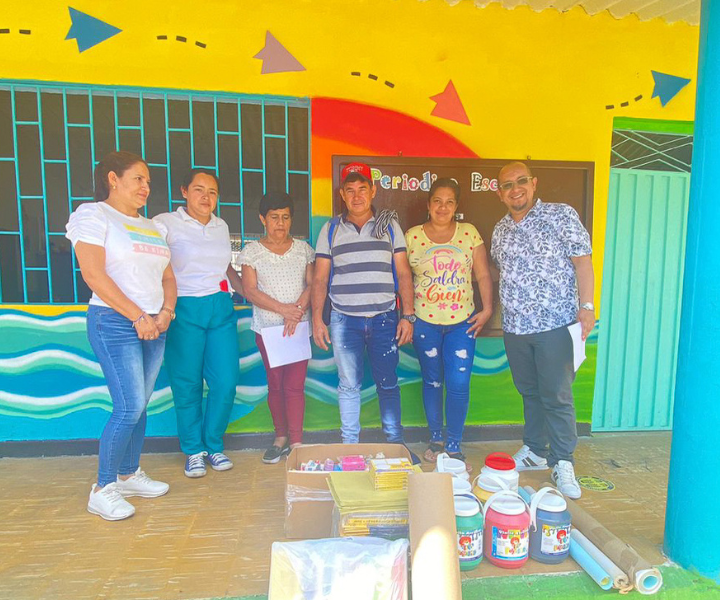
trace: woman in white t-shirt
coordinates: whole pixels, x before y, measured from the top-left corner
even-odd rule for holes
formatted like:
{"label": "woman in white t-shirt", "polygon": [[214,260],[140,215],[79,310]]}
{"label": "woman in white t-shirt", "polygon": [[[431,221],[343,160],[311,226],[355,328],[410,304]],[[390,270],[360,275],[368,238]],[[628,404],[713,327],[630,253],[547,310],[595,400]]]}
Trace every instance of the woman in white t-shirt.
{"label": "woman in white t-shirt", "polygon": [[308,359],[271,368],[262,335],[263,328],[284,327],[283,334],[293,336],[298,323],[309,320],[310,288],[313,272],[314,250],[304,241],[295,240],[290,233],[294,206],[291,198],[285,192],[269,192],[263,196],[259,206],[259,217],[265,228],[267,234],[258,241],[247,244],[240,254],[244,295],[253,305],[252,329],[256,334],[256,341],[266,369],[268,385],[268,403],[275,429],[275,440],[263,457],[264,463],[276,463],[293,448],[302,443],[305,402],[304,388]]}
{"label": "woman in white t-shirt", "polygon": [[168,493],[168,484],[150,479],[140,468],[139,461],[146,428],[146,409],[162,363],[166,331],[174,314],[176,287],[167,244],[153,222],[139,214],[150,194],[150,178],[148,166],[142,158],[129,152],[119,151],[105,156],[94,170],[95,202],[82,204],[69,218],[66,235],[72,242],[83,278],[93,292],[87,314],[88,339],[105,376],[112,403],[112,414],[100,437],[98,480],[92,487],[87,510],[107,520],[120,520],[132,516],[136,509],[124,499],[131,496],[156,497]]}
{"label": "woman in white t-shirt", "polygon": [[[180,445],[186,456],[184,471],[187,477],[196,478],[206,475],[205,456],[214,470],[226,471],[234,465],[224,453],[223,436],[227,428],[236,393],[239,375],[239,352],[236,316],[229,285],[242,294],[241,279],[231,264],[231,242],[227,223],[213,214],[219,195],[219,183],[214,171],[196,168],[187,174],[180,189],[187,205],[174,212],[158,215],[153,220],[164,235],[171,251],[171,263],[177,280],[178,296],[175,319],[168,330],[165,354],[165,364],[173,393]],[[203,378],[208,382],[207,401],[203,412]]]}

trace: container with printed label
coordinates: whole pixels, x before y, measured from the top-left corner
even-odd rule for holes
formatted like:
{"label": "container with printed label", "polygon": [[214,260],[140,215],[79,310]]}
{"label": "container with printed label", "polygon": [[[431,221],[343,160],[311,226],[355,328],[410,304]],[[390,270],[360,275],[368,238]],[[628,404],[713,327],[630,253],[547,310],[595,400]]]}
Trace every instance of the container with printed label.
{"label": "container with printed label", "polygon": [[530,558],[546,564],[559,564],[569,556],[570,549],[571,516],[567,508],[567,503],[559,491],[550,487],[545,487],[533,495],[530,506],[531,519],[530,536]]}
{"label": "container with printed label", "polygon": [[460,569],[464,571],[474,569],[482,561],[483,547],[483,523],[482,504],[470,493],[465,494],[455,494],[454,499],[454,509],[456,518],[457,540],[457,545]]}
{"label": "container with printed label", "polygon": [[485,527],[484,554],[491,563],[502,568],[519,568],[527,562],[529,554],[529,532],[530,518],[528,506],[518,493],[510,490],[503,490],[492,495],[485,503]]}

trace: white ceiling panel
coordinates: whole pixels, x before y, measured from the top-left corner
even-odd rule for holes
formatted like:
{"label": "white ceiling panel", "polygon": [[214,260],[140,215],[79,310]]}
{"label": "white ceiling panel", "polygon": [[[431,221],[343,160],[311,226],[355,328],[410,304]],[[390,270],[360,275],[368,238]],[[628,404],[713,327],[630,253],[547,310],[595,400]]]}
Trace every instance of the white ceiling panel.
{"label": "white ceiling panel", "polygon": [[[661,17],[669,23],[682,21],[692,25],[699,25],[701,0],[473,0],[475,5],[480,9],[491,4],[499,4],[508,9],[512,9],[518,6],[528,6],[537,12],[548,9],[552,9],[562,12],[567,11],[577,6],[581,6],[589,15],[595,15],[607,10],[613,16],[619,19],[634,15],[643,21]],[[452,6],[462,0],[445,0]]]}

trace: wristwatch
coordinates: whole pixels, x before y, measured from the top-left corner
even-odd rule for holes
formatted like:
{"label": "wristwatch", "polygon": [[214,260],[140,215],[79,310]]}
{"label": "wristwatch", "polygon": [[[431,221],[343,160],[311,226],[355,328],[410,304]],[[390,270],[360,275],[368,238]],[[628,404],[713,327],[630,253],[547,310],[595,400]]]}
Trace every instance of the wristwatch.
{"label": "wristwatch", "polygon": [[411,314],[407,315],[402,315],[401,318],[407,320],[409,323],[414,324],[417,318],[415,314]]}
{"label": "wristwatch", "polygon": [[584,310],[593,311],[595,310],[594,304],[590,302],[587,302],[580,305],[580,309]]}

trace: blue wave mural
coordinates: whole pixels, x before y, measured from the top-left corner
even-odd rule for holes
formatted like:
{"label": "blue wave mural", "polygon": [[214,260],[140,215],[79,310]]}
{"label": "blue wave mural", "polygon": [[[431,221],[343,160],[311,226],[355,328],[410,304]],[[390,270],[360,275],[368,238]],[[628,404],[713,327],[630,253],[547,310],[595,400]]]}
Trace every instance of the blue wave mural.
{"label": "blue wave mural", "polygon": [[[100,367],[87,341],[85,309],[80,307],[30,307],[0,309],[0,441],[17,440],[78,439],[98,437],[111,409],[111,402]],[[251,308],[239,307],[237,325],[241,351],[240,366],[241,374],[231,420],[239,419],[250,412],[268,396],[264,367],[250,328]],[[307,393],[323,403],[337,405],[337,374],[332,353],[314,347],[306,385]],[[148,408],[148,435],[163,436],[176,435],[172,395],[166,373],[162,369]],[[478,343],[473,365],[473,375],[489,375],[508,369],[502,340],[498,338],[484,338]],[[410,345],[401,348],[398,373],[401,385],[421,381],[419,363]],[[375,397],[374,385],[368,369],[363,383],[362,398],[365,403]]]}

